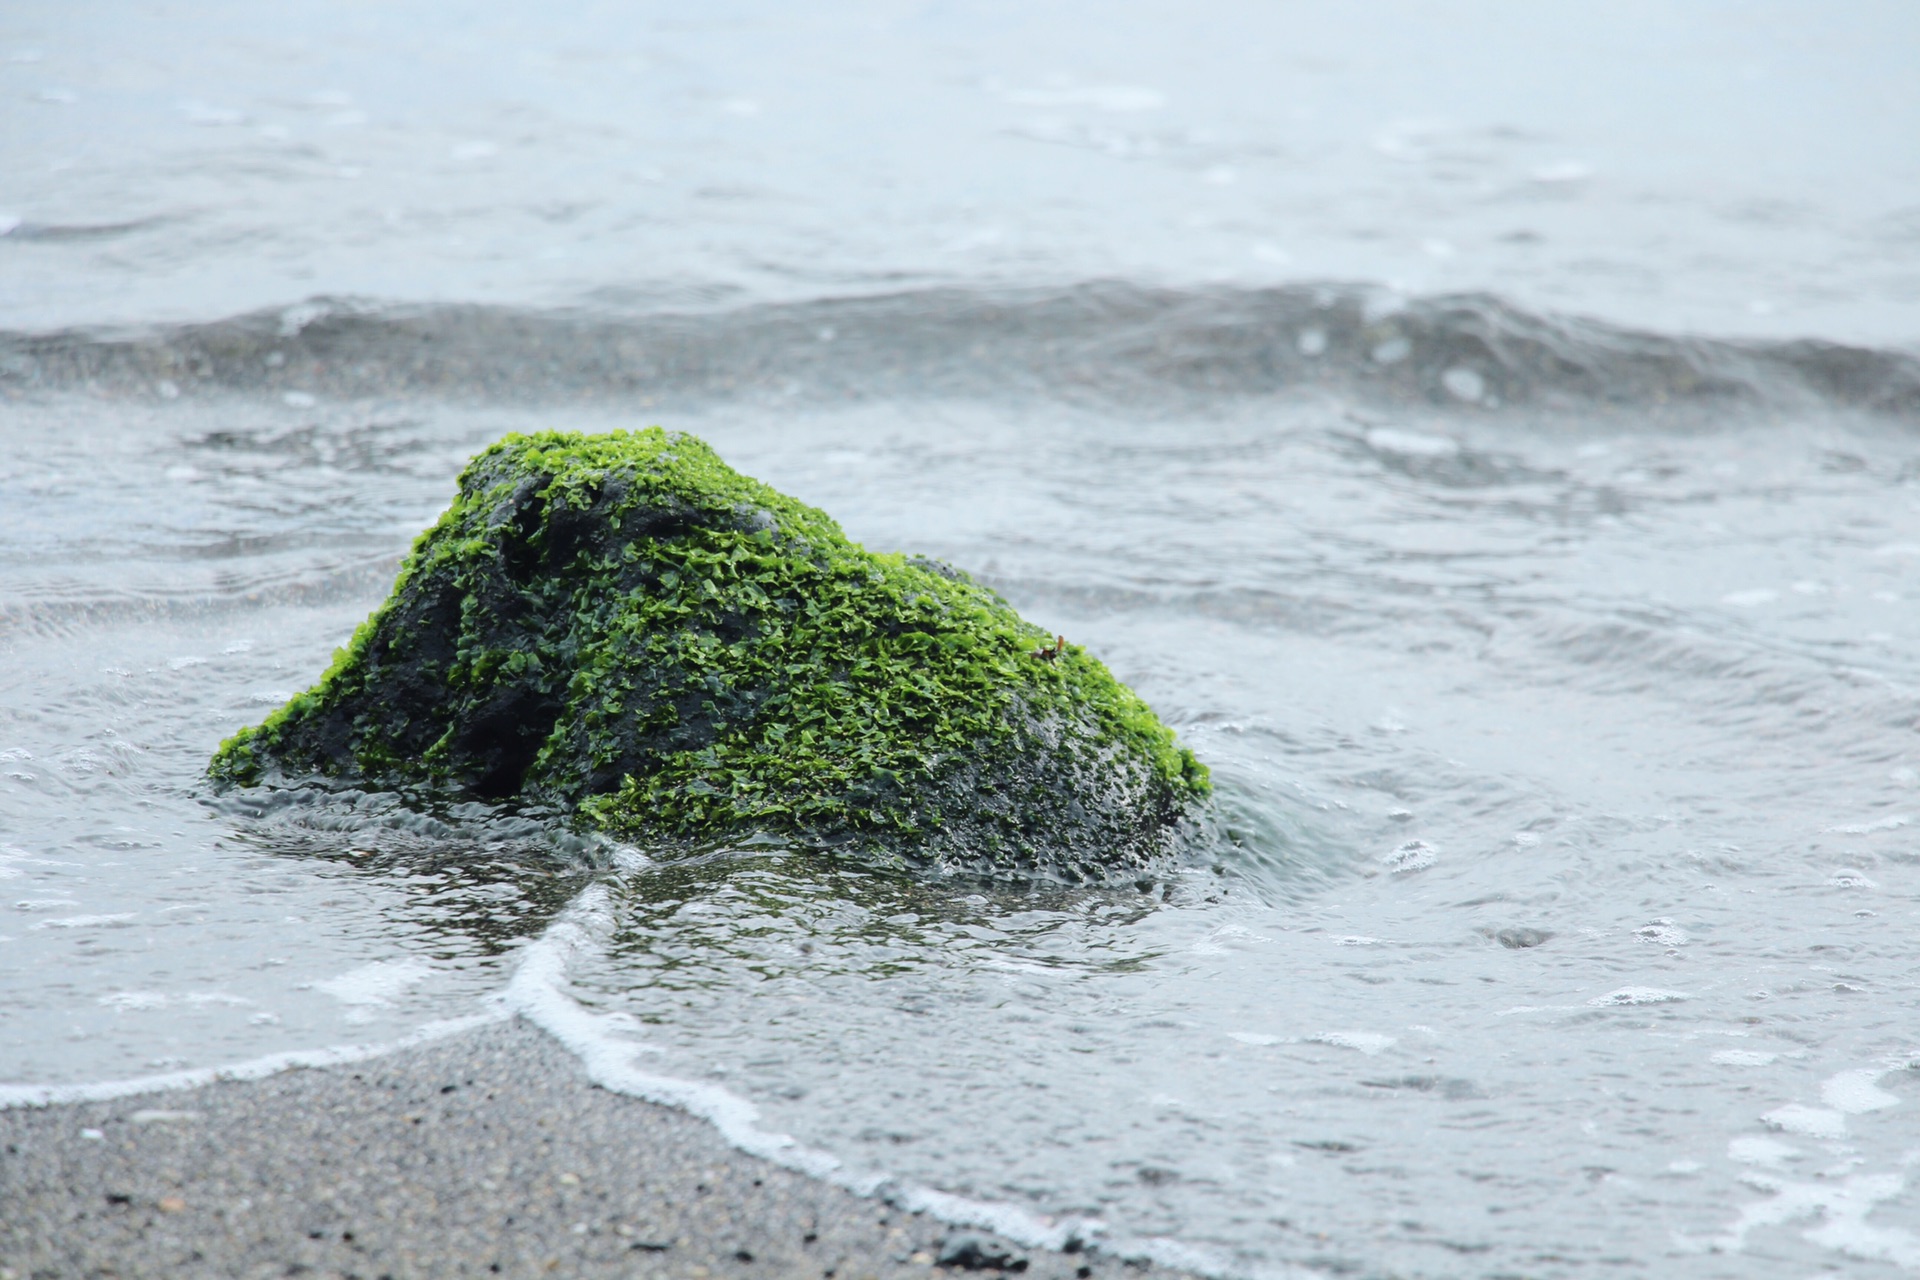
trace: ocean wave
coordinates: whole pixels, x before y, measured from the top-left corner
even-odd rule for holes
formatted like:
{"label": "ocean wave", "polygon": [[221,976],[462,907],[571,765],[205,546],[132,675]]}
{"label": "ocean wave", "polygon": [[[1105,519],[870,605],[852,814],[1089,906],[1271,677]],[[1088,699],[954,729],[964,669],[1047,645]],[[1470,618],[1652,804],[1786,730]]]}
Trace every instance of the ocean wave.
{"label": "ocean wave", "polygon": [[634,398],[645,408],[742,399],[833,403],[907,396],[1045,396],[1166,406],[1319,387],[1382,400],[1487,412],[1518,408],[1741,406],[1783,409],[1841,408],[1898,418],[1920,417],[1920,355],[1816,340],[1742,341],[1638,332],[1596,321],[1539,314],[1482,293],[1407,299],[1360,286],[1176,289],[1095,282],[1055,289],[933,288],[870,296],[642,313],[583,308],[536,310],[465,304],[407,305],[328,297],[208,323],[138,329],[0,333],[0,395],[78,389],[163,397],[212,392],[275,394],[303,408],[319,397],[358,399],[416,393],[504,402]]}

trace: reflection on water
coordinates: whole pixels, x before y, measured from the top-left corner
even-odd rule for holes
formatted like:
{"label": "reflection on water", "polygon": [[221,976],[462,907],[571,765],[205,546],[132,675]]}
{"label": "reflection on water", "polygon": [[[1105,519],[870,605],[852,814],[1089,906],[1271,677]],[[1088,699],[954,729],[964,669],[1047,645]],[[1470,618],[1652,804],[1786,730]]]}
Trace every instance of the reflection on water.
{"label": "reflection on water", "polygon": [[[703,859],[653,866],[621,876],[613,900],[620,912],[620,929],[609,942],[610,971],[631,972],[635,988],[674,993],[727,986],[742,969],[768,981],[792,981],[819,989],[843,980],[874,981],[906,976],[926,965],[970,965],[972,947],[989,937],[1032,963],[1099,971],[1139,967],[1144,957],[1119,953],[1086,937],[1061,938],[1066,921],[1131,924],[1172,894],[1176,883],[1148,881],[1128,893],[1041,885],[1017,890],[888,876],[846,867],[821,867],[803,856],[718,854]],[[1211,901],[1225,896],[1218,886],[1209,884]]]}
{"label": "reflection on water", "polygon": [[311,870],[317,865],[367,880],[396,894],[379,912],[420,944],[422,951],[438,960],[502,956],[538,934],[592,881],[602,851],[593,841],[525,816],[506,818],[482,812],[479,805],[452,806],[471,811],[437,818],[397,797],[344,793],[274,796],[262,805],[259,795],[219,795],[215,808],[234,815],[233,843]]}

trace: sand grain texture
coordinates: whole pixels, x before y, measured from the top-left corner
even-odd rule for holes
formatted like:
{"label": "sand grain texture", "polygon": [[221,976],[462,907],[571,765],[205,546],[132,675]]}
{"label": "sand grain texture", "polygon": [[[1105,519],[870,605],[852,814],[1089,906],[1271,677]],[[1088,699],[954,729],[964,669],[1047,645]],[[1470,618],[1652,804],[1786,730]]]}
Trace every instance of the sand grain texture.
{"label": "sand grain texture", "polygon": [[561,1048],[524,1024],[505,1025],[363,1064],[100,1103],[0,1111],[0,1275],[14,1280],[109,1276],[386,1277],[446,1276],[895,1277],[961,1273],[934,1261],[967,1236],[980,1243],[971,1262],[1001,1251],[1028,1276],[1170,1275],[1097,1255],[1029,1251],[860,1197],[737,1153],[697,1119],[598,1089]]}

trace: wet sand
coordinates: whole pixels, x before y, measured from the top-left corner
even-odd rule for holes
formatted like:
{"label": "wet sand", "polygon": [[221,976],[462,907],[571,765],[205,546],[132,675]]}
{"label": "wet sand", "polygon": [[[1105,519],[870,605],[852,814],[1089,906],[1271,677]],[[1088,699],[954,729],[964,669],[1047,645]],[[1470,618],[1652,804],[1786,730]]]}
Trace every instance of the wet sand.
{"label": "wet sand", "polygon": [[596,1088],[560,1046],[524,1024],[506,1023],[373,1061],[99,1103],[0,1110],[0,1280],[105,1276],[473,1276],[880,1277],[1015,1273],[1038,1277],[1169,1276],[1176,1274],[1087,1252],[1055,1253],[1018,1248],[987,1233],[955,1229],[739,1154],[699,1120]]}

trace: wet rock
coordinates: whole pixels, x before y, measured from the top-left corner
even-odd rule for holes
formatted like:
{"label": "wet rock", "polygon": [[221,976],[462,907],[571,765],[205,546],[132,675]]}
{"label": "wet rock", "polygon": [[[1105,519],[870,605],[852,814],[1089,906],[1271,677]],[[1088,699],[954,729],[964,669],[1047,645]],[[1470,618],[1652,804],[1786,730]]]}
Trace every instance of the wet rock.
{"label": "wet rock", "polygon": [[1018,1256],[1011,1250],[985,1237],[968,1234],[952,1236],[943,1241],[935,1257],[936,1265],[961,1270],[993,1270],[1017,1273],[1025,1272],[1029,1266],[1028,1259]]}
{"label": "wet rock", "polygon": [[468,465],[452,508],[414,545],[388,601],[363,625],[316,686],[221,746],[210,772],[226,785],[336,785],[556,809],[580,824],[632,839],[699,844],[765,834],[901,866],[941,866],[1101,879],[1169,849],[1211,789],[1206,771],[1141,701],[1088,653],[1023,621],[1000,597],[948,565],[864,551],[827,516],[731,470],[699,439],[656,429],[591,436],[552,433],[504,438]]}

